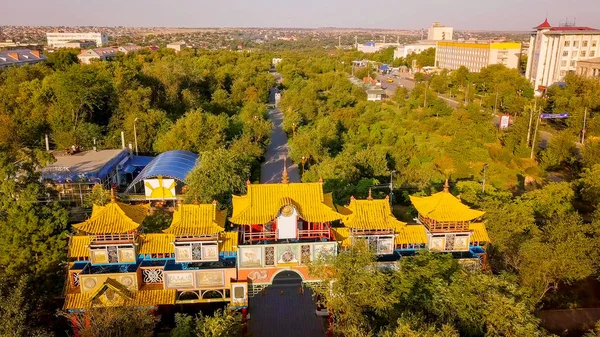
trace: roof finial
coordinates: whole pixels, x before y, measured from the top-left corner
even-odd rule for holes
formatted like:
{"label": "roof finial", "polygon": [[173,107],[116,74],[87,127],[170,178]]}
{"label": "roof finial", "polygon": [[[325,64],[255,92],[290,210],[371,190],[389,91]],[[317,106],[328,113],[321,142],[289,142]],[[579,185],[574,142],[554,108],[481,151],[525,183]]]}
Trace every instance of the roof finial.
{"label": "roof finial", "polygon": [[199,205],[199,202],[197,196],[196,196],[194,200],[194,205]]}
{"label": "roof finial", "polygon": [[213,200],[212,204],[214,205],[212,206],[216,206],[217,204],[217,200]]}
{"label": "roof finial", "polygon": [[287,157],[284,156],[284,164],[282,176],[282,180],[281,183],[286,184],[290,183],[289,182],[289,179],[287,169]]}
{"label": "roof finial", "polygon": [[182,199],[178,199],[177,201],[177,205],[180,209],[182,207],[183,201]]}
{"label": "roof finial", "polygon": [[356,200],[354,196],[352,194],[350,198],[351,201]]}
{"label": "roof finial", "polygon": [[116,202],[116,188],[115,186],[111,186],[111,202]]}
{"label": "roof finial", "polygon": [[373,200],[372,194],[372,190],[373,189],[369,188],[369,191],[367,200]]}
{"label": "roof finial", "polygon": [[447,193],[449,192],[449,185],[448,178],[446,178],[445,183],[443,187],[443,191]]}
{"label": "roof finial", "polygon": [[321,177],[319,177],[319,183],[323,184],[321,183],[323,183],[323,178]]}
{"label": "roof finial", "polygon": [[252,182],[248,179],[246,182],[247,185],[250,185],[251,183]]}

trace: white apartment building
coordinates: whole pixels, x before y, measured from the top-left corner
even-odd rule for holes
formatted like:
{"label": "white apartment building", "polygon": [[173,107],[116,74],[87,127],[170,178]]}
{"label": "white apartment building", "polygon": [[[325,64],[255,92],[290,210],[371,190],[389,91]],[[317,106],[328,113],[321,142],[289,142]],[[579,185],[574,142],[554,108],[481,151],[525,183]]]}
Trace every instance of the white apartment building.
{"label": "white apartment building", "polygon": [[409,54],[419,54],[424,51],[431,48],[436,48],[436,41],[422,40],[413,44],[401,46],[394,50],[394,59],[402,58],[406,58]]}
{"label": "white apartment building", "polygon": [[391,47],[396,47],[400,45],[397,43],[382,43],[368,42],[366,43],[361,45],[357,44],[356,46],[358,51],[360,51],[364,53],[374,53],[381,50]]}
{"label": "white apartment building", "polygon": [[434,22],[430,28],[428,30],[428,36],[427,40],[438,41],[448,40],[452,40],[453,38],[453,27],[449,27],[441,25],[439,22]]}
{"label": "white apartment building", "polygon": [[172,49],[176,51],[177,52],[179,52],[185,49],[186,47],[186,43],[184,41],[180,41],[176,42],[168,43],[166,47],[169,49]]}
{"label": "white apartment building", "polygon": [[521,54],[521,43],[515,42],[472,41],[438,41],[437,44],[435,60],[435,67],[444,69],[455,70],[463,66],[467,67],[472,72],[478,72],[483,68],[495,64],[502,64],[509,68],[518,68]]}
{"label": "white apartment building", "polygon": [[75,40],[88,41],[95,41],[97,47],[102,47],[108,45],[108,34],[104,33],[89,32],[83,33],[64,33],[50,32],[46,33],[48,46],[53,48]]}
{"label": "white apartment building", "polygon": [[571,26],[561,27],[552,27],[546,19],[543,23],[536,27],[530,38],[530,45],[528,53],[528,59],[525,77],[531,81],[538,94],[542,94],[547,87],[562,80],[566,74],[577,70],[577,62],[594,58],[600,56],[600,30],[588,27],[575,27]]}

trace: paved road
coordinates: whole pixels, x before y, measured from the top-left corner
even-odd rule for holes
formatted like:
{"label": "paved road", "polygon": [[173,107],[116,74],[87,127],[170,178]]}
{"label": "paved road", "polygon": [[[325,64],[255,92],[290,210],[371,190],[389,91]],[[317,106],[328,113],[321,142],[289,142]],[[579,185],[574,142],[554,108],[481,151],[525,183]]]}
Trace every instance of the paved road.
{"label": "paved road", "polygon": [[[382,87],[386,90],[386,94],[388,97],[394,94],[398,86],[402,86],[408,89],[409,91],[413,89],[416,83],[409,77],[410,75],[406,73],[400,73],[397,78],[392,75],[378,75],[377,79],[382,83]],[[459,106],[459,102],[449,98],[438,95],[439,98],[444,100],[450,106],[456,108]],[[388,83],[387,81],[389,78],[393,79],[393,83]]]}
{"label": "paved road", "polygon": [[[284,164],[284,157],[289,157],[288,140],[287,136],[283,129],[283,113],[277,108],[268,110],[269,118],[273,124],[273,128],[271,138],[271,142],[266,151],[265,157],[265,161],[262,165],[261,170],[261,183],[280,183]],[[288,158],[287,163],[289,182],[300,182],[300,178],[297,165]],[[275,93],[277,91],[274,87],[270,93],[270,99],[271,103],[275,103]]]}

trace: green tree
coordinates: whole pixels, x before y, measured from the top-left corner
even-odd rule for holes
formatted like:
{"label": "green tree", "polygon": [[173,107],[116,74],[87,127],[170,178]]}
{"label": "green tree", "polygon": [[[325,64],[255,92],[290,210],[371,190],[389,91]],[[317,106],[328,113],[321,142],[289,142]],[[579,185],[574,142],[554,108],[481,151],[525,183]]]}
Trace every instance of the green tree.
{"label": "green tree", "polygon": [[147,308],[125,307],[102,307],[98,308],[87,308],[85,314],[76,314],[62,312],[61,315],[69,319],[75,315],[75,320],[71,322],[81,337],[112,337],[131,336],[150,337],[154,336],[154,329],[159,317],[153,315]]}
{"label": "green tree", "polygon": [[159,152],[163,152],[171,150],[185,150],[197,153],[204,151],[209,151],[222,147],[227,138],[227,132],[229,125],[228,117],[225,115],[216,116],[200,110],[196,110],[188,113],[181,118],[173,125],[169,131],[159,137],[154,145],[154,149]]}
{"label": "green tree", "polygon": [[85,196],[85,201],[84,206],[90,208],[94,205],[103,206],[107,204],[111,200],[110,191],[105,190],[103,185],[99,184],[95,184],[92,189],[91,193]]}
{"label": "green tree", "polygon": [[52,69],[57,70],[64,70],[74,64],[78,64],[79,62],[78,56],[79,52],[77,49],[61,48],[51,53],[47,53],[47,61]]}
{"label": "green tree", "polygon": [[581,187],[580,192],[583,200],[590,202],[596,208],[600,202],[600,164],[596,164],[590,169],[586,169],[582,172],[580,181]]}
{"label": "green tree", "polygon": [[52,334],[40,328],[34,318],[34,308],[33,304],[36,302],[35,298],[28,298],[30,294],[26,277],[21,277],[14,285],[8,282],[7,277],[1,277],[0,282],[0,336],[31,337],[51,336]]}
{"label": "green tree", "polygon": [[246,182],[250,177],[250,170],[247,162],[242,161],[233,152],[223,149],[219,149],[212,151],[202,152],[196,166],[188,175],[187,180],[189,188],[185,195],[188,202],[193,202],[195,199],[202,203],[209,203],[216,200],[223,204],[228,202],[233,194],[237,194],[244,193],[246,189]]}

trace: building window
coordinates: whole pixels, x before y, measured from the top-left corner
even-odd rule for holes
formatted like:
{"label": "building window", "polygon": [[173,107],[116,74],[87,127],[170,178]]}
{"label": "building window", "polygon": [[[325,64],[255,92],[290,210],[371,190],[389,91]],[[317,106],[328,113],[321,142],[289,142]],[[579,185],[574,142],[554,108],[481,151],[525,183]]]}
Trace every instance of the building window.
{"label": "building window", "polygon": [[575,67],[576,61],[575,60],[571,60],[570,63],[570,67]]}
{"label": "building window", "polygon": [[579,41],[574,41],[573,46],[574,48],[578,48],[579,44]]}
{"label": "building window", "polygon": [[592,41],[592,47],[596,47],[597,46],[597,42],[596,41]]}
{"label": "building window", "polygon": [[563,77],[565,76],[566,72],[567,71],[562,70],[564,71],[560,71],[560,76]]}
{"label": "building window", "polygon": [[580,53],[581,58],[582,57],[585,57],[586,55],[586,51],[584,50],[583,49]]}
{"label": "building window", "polygon": [[588,45],[588,41],[583,41],[582,43],[582,47],[587,47]]}
{"label": "building window", "polygon": [[561,61],[561,65],[562,67],[566,67],[567,66],[567,62],[568,61],[565,60]]}
{"label": "building window", "polygon": [[565,41],[564,46],[566,47],[570,47],[570,41]]}
{"label": "building window", "polygon": [[564,57],[568,57],[569,53],[568,51],[563,51],[562,57],[563,56]]}
{"label": "building window", "polygon": [[595,55],[595,51],[590,51],[590,57],[594,57]]}

